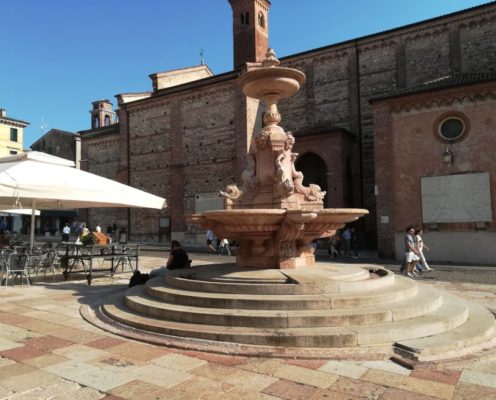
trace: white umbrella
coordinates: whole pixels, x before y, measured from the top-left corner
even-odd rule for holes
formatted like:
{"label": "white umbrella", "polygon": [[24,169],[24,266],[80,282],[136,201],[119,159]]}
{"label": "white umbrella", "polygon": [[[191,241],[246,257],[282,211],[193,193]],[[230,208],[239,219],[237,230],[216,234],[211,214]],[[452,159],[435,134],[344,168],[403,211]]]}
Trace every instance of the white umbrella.
{"label": "white umbrella", "polygon": [[[0,211],[0,215],[7,214],[13,214],[28,215],[32,215],[32,209],[26,209],[1,209]],[[35,210],[35,215],[38,216],[40,215],[40,211],[39,210]]]}
{"label": "white umbrella", "polygon": [[18,155],[0,158],[0,208],[20,208],[31,207],[32,211],[31,232],[31,246],[34,241],[34,209],[49,209],[53,210],[98,207],[124,207],[161,209],[166,207],[166,200],[162,198],[103,177],[74,168],[74,162],[43,153],[31,151]]}

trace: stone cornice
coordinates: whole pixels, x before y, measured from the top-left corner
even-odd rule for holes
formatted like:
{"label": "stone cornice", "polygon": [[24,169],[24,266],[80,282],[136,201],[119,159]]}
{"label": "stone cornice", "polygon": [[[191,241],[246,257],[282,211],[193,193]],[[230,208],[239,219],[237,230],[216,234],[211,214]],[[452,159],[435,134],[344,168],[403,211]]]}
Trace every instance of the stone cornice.
{"label": "stone cornice", "polygon": [[0,117],[0,124],[15,126],[14,127],[24,128],[30,125],[30,123],[23,121],[10,118],[6,117]]}
{"label": "stone cornice", "polygon": [[420,111],[432,109],[438,109],[446,107],[450,107],[455,104],[484,102],[496,100],[496,83],[489,85],[485,83],[466,87],[460,87],[419,94],[416,94],[403,97],[386,100],[384,102],[389,104],[392,114],[408,113],[415,111]]}

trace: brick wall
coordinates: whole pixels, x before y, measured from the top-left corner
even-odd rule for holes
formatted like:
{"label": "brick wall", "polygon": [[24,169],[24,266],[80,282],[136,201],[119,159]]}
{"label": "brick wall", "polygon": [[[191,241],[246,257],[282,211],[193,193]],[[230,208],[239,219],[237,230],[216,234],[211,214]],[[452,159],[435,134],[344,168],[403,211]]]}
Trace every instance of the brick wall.
{"label": "brick wall", "polygon": [[[381,101],[374,105],[374,110],[376,165],[376,180],[378,188],[378,248],[380,253],[389,257],[394,254],[394,235],[403,232],[408,225],[422,226],[422,202],[420,186],[421,177],[477,172],[488,172],[490,177],[493,221],[486,224],[484,229],[490,232],[496,231],[496,202],[494,196],[496,185],[496,168],[493,158],[493,150],[496,146],[496,122],[493,116],[496,115],[496,82],[479,84]],[[438,125],[444,117],[452,115],[461,116],[467,121],[468,131],[461,140],[451,143],[442,140],[437,133]],[[441,232],[476,232],[477,226],[475,221],[470,223],[444,223],[436,228]],[[445,164],[442,156],[447,146],[454,155],[454,162],[449,165]],[[389,223],[380,223],[383,216],[389,216]],[[424,231],[429,231],[429,226],[424,226]]]}

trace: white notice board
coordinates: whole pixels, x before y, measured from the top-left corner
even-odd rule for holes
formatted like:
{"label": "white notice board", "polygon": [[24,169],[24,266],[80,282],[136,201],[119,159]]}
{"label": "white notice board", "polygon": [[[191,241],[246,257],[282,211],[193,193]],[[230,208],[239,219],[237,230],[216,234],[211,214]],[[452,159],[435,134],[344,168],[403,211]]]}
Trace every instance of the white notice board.
{"label": "white notice board", "polygon": [[430,177],[421,177],[421,184],[422,208],[422,219],[424,223],[470,222],[487,221],[492,221],[492,216],[490,186],[489,173],[484,172],[480,173],[472,173]]}

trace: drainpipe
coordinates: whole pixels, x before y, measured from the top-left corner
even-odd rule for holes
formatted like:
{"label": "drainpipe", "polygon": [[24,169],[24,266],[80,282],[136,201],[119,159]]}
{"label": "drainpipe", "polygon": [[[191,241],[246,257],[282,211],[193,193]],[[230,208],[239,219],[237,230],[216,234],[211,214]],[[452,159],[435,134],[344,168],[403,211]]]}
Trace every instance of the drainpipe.
{"label": "drainpipe", "polygon": [[[126,112],[127,134],[127,184],[130,186],[131,179],[130,178],[131,171],[130,164],[130,160],[131,156],[130,151],[130,122],[129,124],[130,114],[129,112],[126,108]],[[127,210],[127,220],[128,230],[127,239],[129,242],[129,240],[131,233],[131,210],[129,207]]]}

